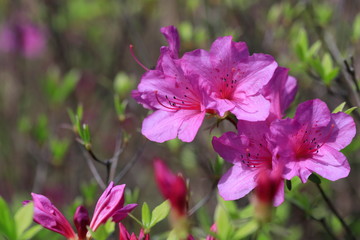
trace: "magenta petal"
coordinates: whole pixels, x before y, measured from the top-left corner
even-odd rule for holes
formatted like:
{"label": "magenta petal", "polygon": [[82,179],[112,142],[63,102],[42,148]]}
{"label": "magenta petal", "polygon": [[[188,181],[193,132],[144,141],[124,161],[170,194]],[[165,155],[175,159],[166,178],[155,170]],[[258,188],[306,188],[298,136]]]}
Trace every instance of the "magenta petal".
{"label": "magenta petal", "polygon": [[230,111],[240,120],[255,121],[264,121],[269,115],[270,106],[270,102],[263,97],[263,96],[259,94],[257,95],[249,96],[239,102],[233,102],[236,104],[235,108]]}
{"label": "magenta petal", "polygon": [[322,101],[318,99],[313,99],[315,100],[310,100],[300,104],[297,108],[294,119],[299,123],[305,125],[311,125],[317,127],[322,127],[327,125],[330,121],[330,112],[326,104]]}
{"label": "magenta petal", "polygon": [[273,205],[276,207],[277,207],[283,203],[284,199],[284,181],[281,181],[276,193],[274,199]]}
{"label": "magenta petal", "polygon": [[348,162],[345,156],[340,152],[332,148],[333,147],[323,146],[320,151],[319,154],[314,156],[313,159],[309,159],[305,162],[301,164],[311,171],[316,173],[327,179],[332,180],[330,181],[335,181],[339,179],[347,177],[350,171],[350,167]]}
{"label": "magenta petal", "polygon": [[169,44],[169,49],[173,58],[178,58],[178,56],[180,45],[180,41],[177,29],[173,26],[166,26],[168,27],[164,27],[160,30],[167,40]]}
{"label": "magenta petal", "polygon": [[258,171],[251,169],[247,168],[243,168],[242,166],[235,165],[227,171],[221,178],[218,185],[219,193],[225,200],[233,200],[238,199],[243,197],[256,187],[256,181],[255,176],[257,175]]}
{"label": "magenta petal", "polygon": [[82,240],[86,238],[86,235],[88,231],[87,226],[91,225],[90,224],[90,220],[87,209],[83,206],[79,206],[76,210],[75,214],[74,215],[74,223],[77,230],[79,240]]}
{"label": "magenta petal", "polygon": [[356,128],[355,123],[352,117],[347,114],[340,112],[339,113],[333,114],[331,115],[336,127],[334,130],[333,136],[329,142],[328,141],[327,145],[332,147],[337,150],[340,150],[350,144],[356,133]]}
{"label": "magenta petal", "polygon": [[129,204],[125,206],[117,211],[113,214],[112,219],[115,222],[119,222],[127,216],[132,210],[138,206],[138,204]]}
{"label": "magenta petal", "polygon": [[161,143],[177,137],[178,131],[182,122],[183,115],[176,112],[170,112],[158,110],[153,113],[144,119],[142,126],[142,134],[150,140]]}
{"label": "magenta petal", "polygon": [[125,184],[114,186],[113,182],[111,182],[108,187],[101,196],[98,201],[95,208],[94,214],[92,220],[90,224],[90,228],[94,231],[102,224],[104,224],[109,218],[113,216],[114,213],[123,207],[124,201],[124,192]]}
{"label": "magenta petal", "polygon": [[205,112],[204,112],[192,111],[194,112],[189,112],[179,128],[178,137],[181,140],[185,142],[189,142],[193,141],[202,123],[205,116]]}
{"label": "magenta petal", "polygon": [[219,37],[212,45],[210,50],[210,54],[213,65],[215,67],[219,65],[227,66],[231,68],[232,65],[240,60],[249,56],[249,54],[247,46],[245,42],[233,42],[232,40],[232,36],[226,36],[224,37]]}
{"label": "magenta petal", "polygon": [[34,204],[34,213],[33,218],[35,222],[50,230],[58,233],[68,238],[75,238],[76,236],[70,224],[59,210],[53,205],[49,199],[42,195],[38,194],[32,193],[32,196]]}
{"label": "magenta petal", "polygon": [[126,228],[125,227],[122,223],[119,223],[119,240],[130,240],[130,235]]}
{"label": "magenta petal", "polygon": [[246,92],[247,95],[255,94],[261,90],[263,86],[265,86],[271,79],[278,65],[272,56],[264,54],[253,54],[253,55],[244,60],[236,65],[238,69],[233,78],[237,80],[238,84],[236,88],[235,97],[237,92]]}
{"label": "magenta petal", "polygon": [[158,142],[160,143],[175,138],[179,135],[180,139],[186,142],[189,142],[193,140],[201,124],[205,114],[198,111],[186,110],[180,110],[176,112],[170,112],[158,110],[150,115],[144,119],[142,127],[142,134],[152,141]]}
{"label": "magenta petal", "polygon": [[228,132],[224,134],[219,138],[215,137],[214,137],[212,141],[212,145],[213,145],[215,151],[224,159],[229,162],[233,164],[240,163],[242,159],[241,158],[241,153],[239,150],[242,141],[247,141],[247,138],[242,138],[236,134],[232,132]]}
{"label": "magenta petal", "polygon": [[297,90],[297,83],[295,78],[288,76],[288,69],[280,67],[278,67],[269,83],[263,88],[262,93],[266,99],[270,101],[270,115],[268,121],[272,121],[275,119],[281,119],[285,111],[289,106],[293,100],[296,94]]}

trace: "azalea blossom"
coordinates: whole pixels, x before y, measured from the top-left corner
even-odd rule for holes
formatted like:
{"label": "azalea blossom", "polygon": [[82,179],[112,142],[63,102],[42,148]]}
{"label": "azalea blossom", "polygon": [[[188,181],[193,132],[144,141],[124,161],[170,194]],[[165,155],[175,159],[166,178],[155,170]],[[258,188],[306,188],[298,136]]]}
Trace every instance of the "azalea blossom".
{"label": "azalea blossom", "polygon": [[177,137],[185,142],[191,142],[194,138],[203,120],[206,113],[205,105],[208,97],[200,86],[196,75],[189,75],[182,69],[181,62],[178,58],[179,45],[178,34],[174,27],[161,28],[169,43],[169,47],[162,47],[161,54],[156,69],[147,71],[143,76],[137,90],[133,91],[132,96],[146,108],[153,110],[155,112],[151,114],[143,121],[142,130],[142,134],[152,141],[163,142]]}
{"label": "azalea blossom", "polygon": [[274,75],[268,83],[261,91],[263,95],[270,103],[270,113],[267,119],[269,123],[277,119],[281,119],[284,115],[284,113],[290,105],[294,99],[297,91],[297,83],[295,78],[288,75],[288,69],[282,67],[278,67],[275,71]]}
{"label": "azalea blossom", "polygon": [[73,220],[76,228],[77,230],[78,238],[81,239],[85,239],[88,231],[87,226],[89,226],[90,222],[89,214],[88,213],[87,209],[83,206],[79,206],[76,210]]}
{"label": "azalea blossom", "polygon": [[77,237],[70,224],[59,210],[53,205],[49,199],[42,195],[38,194],[32,193],[32,196],[34,204],[34,212],[33,219],[35,222],[52,231],[58,233],[62,235],[68,239],[76,239]]}
{"label": "azalea blossom", "polygon": [[272,217],[272,211],[273,205],[277,192],[279,192],[279,188],[283,188],[283,184],[284,180],[282,176],[282,172],[283,168],[279,167],[274,171],[269,171],[265,169],[262,169],[257,178],[257,185],[255,188],[255,193],[251,199],[254,206],[254,216],[257,221],[263,223],[270,222]]}
{"label": "azalea blossom", "polygon": [[235,115],[239,120],[256,121],[260,121],[264,120],[268,117],[270,105],[269,101],[264,98],[260,92],[263,87],[269,82],[277,66],[276,62],[270,55],[262,54],[254,54],[250,56],[245,42],[233,42],[231,36],[219,37],[212,45],[209,52],[201,49],[196,50],[185,54],[181,60],[187,72],[201,76],[199,81],[202,85],[209,86],[208,96],[215,101],[209,101],[205,108],[216,110],[220,116],[223,116],[229,111]]}
{"label": "azalea blossom", "polygon": [[141,228],[138,238],[135,234],[135,233],[130,234],[122,223],[119,223],[119,240],[150,240],[150,235],[148,234],[144,234],[144,230],[142,229]]}
{"label": "azalea blossom", "polygon": [[46,38],[43,30],[39,27],[35,25],[30,22],[25,22],[24,20],[20,20],[9,23],[3,26],[0,33],[0,50],[4,52],[9,52],[18,53],[26,57],[31,58],[39,56],[43,51],[45,47],[46,42]]}
{"label": "azalea blossom", "polygon": [[125,184],[115,186],[112,181],[100,197],[95,207],[94,214],[90,224],[90,228],[94,231],[102,224],[106,223],[107,220],[111,218],[116,222],[120,221],[128,215],[138,204],[131,204],[124,206],[124,194]]}
{"label": "azalea blossom", "polygon": [[[215,233],[217,233],[217,227],[215,222],[210,228],[210,232]],[[216,239],[215,237],[211,235],[207,235],[205,240],[216,240]]]}
{"label": "azalea blossom", "polygon": [[180,175],[176,175],[170,171],[163,161],[159,159],[155,159],[154,162],[155,178],[159,189],[165,199],[169,199],[172,209],[175,211],[177,215],[181,216],[185,216],[187,212],[187,206],[188,208],[187,199],[187,187],[184,178]]}
{"label": "azalea blossom", "polygon": [[278,146],[279,159],[284,165],[284,178],[289,179],[295,176],[299,176],[302,182],[306,182],[311,173],[315,172],[323,177],[333,181],[349,176],[350,167],[346,157],[339,151],[349,144],[355,135],[356,131],[355,124],[352,118],[348,115],[342,112],[336,113],[331,113],[325,103],[318,99],[314,99],[300,104],[297,109],[293,119],[288,118],[282,120],[278,120],[272,123],[270,129],[272,137],[272,144]]}
{"label": "azalea blossom", "polygon": [[[223,158],[227,161],[234,164],[221,178],[218,185],[219,193],[225,200],[234,200],[244,197],[258,185],[258,179],[260,174],[264,172],[268,174],[280,167],[276,157],[277,155],[277,150],[268,140],[268,136],[270,132],[268,123],[264,121],[259,122],[239,121],[238,124],[238,133],[230,132],[223,134],[220,138],[214,137],[212,142],[215,151]],[[283,183],[281,183],[275,194],[274,205],[277,206],[283,202],[284,198],[284,194]]]}
{"label": "azalea blossom", "polygon": [[131,204],[124,206],[124,191],[125,185],[114,186],[112,181],[99,199],[96,205],[93,217],[91,223],[87,211],[82,205],[78,207],[74,215],[74,223],[79,234],[76,235],[70,224],[62,214],[51,202],[48,198],[42,195],[33,193],[32,194],[34,205],[34,213],[33,218],[35,222],[50,230],[58,233],[64,236],[68,239],[77,239],[81,240],[86,238],[87,232],[87,226],[90,225],[90,229],[95,232],[98,227],[103,224],[111,218],[115,222],[119,222],[129,214],[138,204]]}

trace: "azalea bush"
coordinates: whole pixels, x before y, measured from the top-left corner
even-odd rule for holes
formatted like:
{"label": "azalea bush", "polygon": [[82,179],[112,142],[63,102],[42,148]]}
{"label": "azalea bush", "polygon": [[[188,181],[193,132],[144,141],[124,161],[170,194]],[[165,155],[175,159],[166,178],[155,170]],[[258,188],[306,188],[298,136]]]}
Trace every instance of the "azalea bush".
{"label": "azalea bush", "polygon": [[360,142],[356,129],[359,121],[360,91],[358,80],[358,60],[360,33],[360,16],[355,3],[318,1],[304,2],[250,1],[246,0],[228,1],[107,1],[28,1],[0,1],[0,63],[4,67],[0,74],[2,85],[0,151],[2,160],[0,202],[0,239],[61,239],[80,240],[195,239],[218,240],[253,239],[357,239],[360,234],[357,156],[359,152]]}

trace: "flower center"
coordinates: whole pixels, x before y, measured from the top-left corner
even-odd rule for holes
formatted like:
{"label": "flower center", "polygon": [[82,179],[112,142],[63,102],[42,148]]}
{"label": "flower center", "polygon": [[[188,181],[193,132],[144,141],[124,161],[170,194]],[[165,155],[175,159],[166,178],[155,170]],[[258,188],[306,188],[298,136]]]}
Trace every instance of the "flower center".
{"label": "flower center", "polygon": [[323,134],[324,130],[317,128],[309,127],[303,128],[299,131],[295,137],[295,154],[297,159],[307,158],[311,157],[315,154],[318,154],[321,147],[324,145],[331,135],[334,128],[334,124],[331,124],[330,127],[326,136],[323,136]]}
{"label": "flower center", "polygon": [[159,104],[163,107],[167,109],[176,111],[179,110],[201,110],[201,106],[200,101],[196,99],[193,95],[191,90],[187,87],[186,86],[186,90],[188,90],[189,94],[183,94],[182,96],[174,95],[160,95],[157,90],[156,92],[155,90],[155,96]]}
{"label": "flower center", "polygon": [[260,143],[257,142],[251,139],[250,138],[250,143],[248,147],[245,150],[245,152],[241,153],[240,156],[242,163],[248,167],[253,168],[261,168],[259,167],[271,168],[272,155],[264,144]]}
{"label": "flower center", "polygon": [[[232,99],[233,97],[234,90],[236,86],[238,81],[234,79],[234,72],[237,70],[234,68],[233,67],[230,73],[223,74],[222,76],[218,77],[219,81],[218,90],[219,88],[219,98],[226,99]],[[219,68],[215,70],[218,72],[220,72]]]}

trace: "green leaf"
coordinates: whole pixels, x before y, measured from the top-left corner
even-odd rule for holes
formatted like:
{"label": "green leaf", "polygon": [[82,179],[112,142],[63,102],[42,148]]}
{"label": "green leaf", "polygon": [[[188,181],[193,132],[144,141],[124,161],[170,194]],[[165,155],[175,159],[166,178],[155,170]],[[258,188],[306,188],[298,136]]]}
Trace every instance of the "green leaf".
{"label": "green leaf", "polygon": [[100,225],[96,231],[97,232],[93,232],[89,227],[88,229],[91,234],[92,237],[96,240],[107,240],[111,233],[114,232],[115,228],[115,223],[110,219],[104,224]]}
{"label": "green leaf", "polygon": [[56,103],[62,103],[75,88],[80,78],[80,76],[79,72],[75,70],[72,70],[66,74],[63,79],[62,83],[58,85],[54,94],[53,95],[53,101]]}
{"label": "green leaf", "polygon": [[338,75],[340,69],[337,67],[333,69],[328,73],[324,76],[325,83],[328,85],[330,85],[333,79],[335,79]]}
{"label": "green leaf", "polygon": [[332,71],[333,67],[333,62],[331,57],[329,53],[325,53],[322,59],[322,63],[321,61],[323,67],[324,73],[328,73]]}
{"label": "green leaf", "polygon": [[33,221],[33,211],[34,207],[33,206],[33,202],[29,202],[29,203],[23,206],[16,212],[14,217],[16,225],[17,235],[17,236],[21,236],[24,232],[31,224]]}
{"label": "green leaf", "polygon": [[291,180],[286,180],[286,186],[289,191],[293,190],[292,189],[292,184]]}
{"label": "green leaf", "polygon": [[39,231],[43,229],[44,228],[40,225],[36,225],[31,227],[27,230],[20,236],[19,240],[23,240],[32,239]]}
{"label": "green leaf", "polygon": [[166,200],[158,206],[152,211],[150,224],[150,228],[157,224],[157,223],[161,221],[167,217],[170,211],[170,205],[168,200]]}
{"label": "green leaf", "polygon": [[344,102],[342,103],[335,108],[332,112],[333,113],[335,113],[342,112],[346,103],[347,102]]}
{"label": "green leaf", "polygon": [[314,58],[316,59],[311,59],[310,64],[311,66],[320,77],[323,78],[324,74],[324,71],[323,66],[321,62],[318,58]]}
{"label": "green leaf", "polygon": [[147,203],[145,201],[142,206],[142,223],[144,227],[145,228],[149,228],[151,220],[151,213]]}
{"label": "green leaf", "polygon": [[242,239],[256,232],[259,227],[258,222],[257,224],[256,220],[252,220],[242,226],[235,232],[234,239]]}
{"label": "green leaf", "polygon": [[123,99],[127,97],[132,89],[135,87],[135,80],[131,78],[124,72],[119,72],[116,76],[114,82],[114,89],[116,93],[119,97],[121,99]]}
{"label": "green leaf", "polygon": [[352,38],[355,42],[356,41],[360,40],[360,13],[358,14],[357,14],[355,19],[353,23],[353,29]]}
{"label": "green leaf", "polygon": [[312,173],[309,177],[308,179],[316,184],[321,184],[321,180],[316,174]]}
{"label": "green leaf", "polygon": [[308,51],[308,56],[311,57],[316,54],[317,54],[317,53],[319,50],[321,46],[321,41],[319,40],[317,41],[312,45]]}
{"label": "green leaf", "polygon": [[182,141],[178,140],[180,139],[175,138],[175,139],[170,140],[166,142],[167,146],[172,153],[177,153],[180,149],[182,145]]}
{"label": "green leaf", "polygon": [[0,236],[3,235],[9,239],[10,240],[15,240],[17,239],[16,224],[11,212],[7,204],[3,198],[1,196],[0,198]]}
{"label": "green leaf", "polygon": [[314,9],[315,11],[316,19],[319,25],[323,26],[327,24],[331,19],[333,13],[333,9],[328,5],[324,4],[318,4]]}
{"label": "green leaf", "polygon": [[35,137],[39,143],[44,143],[47,139],[49,135],[48,126],[48,119],[46,115],[44,114],[40,114],[38,117],[37,122],[33,130],[34,132]]}
{"label": "green leaf", "polygon": [[224,159],[222,158],[218,155],[216,159],[214,164],[213,165],[213,169],[214,175],[220,178],[221,174],[222,176],[224,164]]}
{"label": "green leaf", "polygon": [[50,140],[50,149],[54,159],[53,163],[58,166],[59,166],[62,164],[62,160],[65,155],[66,154],[70,144],[70,141],[67,139],[59,139],[53,138],[51,139]]}
{"label": "green leaf", "polygon": [[233,232],[233,227],[230,221],[228,214],[223,206],[219,203],[216,208],[215,211],[215,221],[217,228],[217,233],[220,239],[220,240],[224,240],[231,239],[231,236]]}
{"label": "green leaf", "polygon": [[115,95],[114,98],[114,102],[115,108],[118,118],[120,121],[124,121],[126,118],[126,108],[128,104],[128,102],[125,98],[125,100],[121,100],[119,96],[117,95]]}
{"label": "green leaf", "polygon": [[178,28],[179,32],[179,34],[184,42],[187,42],[191,40],[193,35],[193,29],[192,25],[188,22],[186,21],[182,21],[184,22],[181,22]]}
{"label": "green leaf", "polygon": [[307,34],[304,28],[300,28],[296,39],[295,47],[295,51],[298,57],[301,61],[306,61],[308,57],[308,53],[307,55],[308,49],[309,47]]}
{"label": "green leaf", "polygon": [[343,112],[345,112],[345,113],[350,115],[353,111],[357,109],[359,107],[352,107],[350,108]]}

